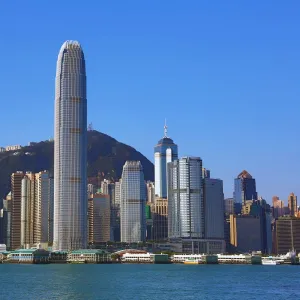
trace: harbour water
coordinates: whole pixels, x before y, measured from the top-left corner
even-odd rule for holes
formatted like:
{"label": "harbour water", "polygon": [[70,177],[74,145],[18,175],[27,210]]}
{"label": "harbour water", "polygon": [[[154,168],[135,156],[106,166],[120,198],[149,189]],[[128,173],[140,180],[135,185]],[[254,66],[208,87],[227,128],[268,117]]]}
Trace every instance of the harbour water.
{"label": "harbour water", "polygon": [[174,300],[189,299],[218,299],[222,300],[261,299],[271,300],[284,299],[299,299],[300,266],[264,266],[242,265],[156,265],[147,264],[143,265],[120,264],[104,265],[79,265],[58,265],[54,264],[46,265],[29,265],[1,264],[0,269],[0,300],[27,299],[58,299],[62,300],[69,299],[99,299],[104,300],[109,299],[136,299],[140,300],[153,299],[165,300],[170,299]]}

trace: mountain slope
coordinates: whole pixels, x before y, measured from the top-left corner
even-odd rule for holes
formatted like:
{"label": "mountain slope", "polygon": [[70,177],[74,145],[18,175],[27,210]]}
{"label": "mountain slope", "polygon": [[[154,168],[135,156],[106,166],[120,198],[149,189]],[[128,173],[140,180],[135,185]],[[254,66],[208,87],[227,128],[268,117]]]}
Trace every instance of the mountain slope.
{"label": "mountain slope", "polygon": [[[144,169],[145,180],[154,180],[154,166],[147,158],[133,148],[125,144],[119,142],[108,135],[95,131],[88,131],[88,172],[89,182],[96,184],[105,178],[107,179],[118,180],[121,176],[122,172],[122,168],[126,160],[140,160]],[[38,143],[32,146],[23,147],[21,150],[0,153],[0,198],[4,197],[10,190],[10,176],[13,172],[20,171],[27,171],[38,172],[44,170],[49,170],[53,175],[54,151],[54,143],[46,141]]]}

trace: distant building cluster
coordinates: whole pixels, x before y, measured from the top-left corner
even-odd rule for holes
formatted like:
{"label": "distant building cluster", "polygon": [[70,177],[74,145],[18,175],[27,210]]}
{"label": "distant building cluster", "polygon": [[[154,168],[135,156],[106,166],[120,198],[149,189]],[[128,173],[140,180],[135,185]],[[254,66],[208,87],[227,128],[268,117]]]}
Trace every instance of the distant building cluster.
{"label": "distant building cluster", "polygon": [[[274,195],[271,206],[263,198],[258,196],[255,179],[245,169],[234,180],[234,189],[232,198],[224,198],[222,179],[212,178],[210,170],[206,169],[201,158],[188,156],[179,157],[178,147],[168,135],[166,123],[164,129],[164,137],[154,146],[155,182],[145,181],[143,167],[140,161],[127,160],[124,164],[121,178],[117,181],[104,180],[96,185],[88,184],[87,173],[87,110],[85,56],[80,45],[77,41],[66,41],[61,48],[57,62],[55,104],[55,125],[54,174],[44,171],[37,173],[15,171],[11,176],[11,191],[0,204],[0,244],[5,244],[8,250],[27,249],[38,246],[44,248],[52,247],[54,259],[60,260],[61,253],[68,251],[71,260],[84,256],[88,260],[107,260],[106,254],[95,251],[83,250],[89,248],[101,248],[103,243],[116,242],[132,245],[147,242],[154,244],[158,250],[192,254],[248,253],[253,252],[285,254],[291,250],[300,251],[300,214],[296,196],[293,192],[288,196],[287,203]],[[21,149],[20,145],[0,148],[1,152]],[[134,260],[138,257],[136,253],[124,256],[123,260]],[[153,260],[153,254],[143,254],[145,260]],[[19,259],[25,251],[13,253]],[[31,250],[30,254],[33,258],[35,251]]]}
{"label": "distant building cluster", "polygon": [[11,145],[4,147],[0,147],[0,154],[1,152],[14,151],[19,150],[23,147],[20,145]]}

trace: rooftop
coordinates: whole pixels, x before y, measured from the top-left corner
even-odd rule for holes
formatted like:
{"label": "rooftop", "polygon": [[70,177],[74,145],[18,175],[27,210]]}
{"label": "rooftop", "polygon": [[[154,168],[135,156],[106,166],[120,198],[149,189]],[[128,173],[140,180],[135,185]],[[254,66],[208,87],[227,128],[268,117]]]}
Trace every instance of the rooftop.
{"label": "rooftop", "polygon": [[167,137],[164,137],[158,141],[158,145],[173,145],[174,143],[174,142],[171,138]]}
{"label": "rooftop", "polygon": [[107,250],[95,249],[78,249],[80,250],[75,250],[71,251],[71,254],[107,254],[110,252],[105,251]]}
{"label": "rooftop", "polygon": [[242,179],[243,178],[247,178],[251,179],[252,177],[248,171],[244,170],[236,177]]}
{"label": "rooftop", "polygon": [[22,253],[31,254],[37,251],[49,252],[43,249],[32,248],[30,249],[18,249],[10,252],[13,253]]}

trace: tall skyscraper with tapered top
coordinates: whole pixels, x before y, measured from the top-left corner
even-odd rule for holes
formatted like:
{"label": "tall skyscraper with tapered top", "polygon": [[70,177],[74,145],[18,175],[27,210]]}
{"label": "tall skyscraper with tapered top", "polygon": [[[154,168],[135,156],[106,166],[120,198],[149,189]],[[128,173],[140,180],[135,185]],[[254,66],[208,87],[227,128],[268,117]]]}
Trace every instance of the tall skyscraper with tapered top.
{"label": "tall skyscraper with tapered top", "polygon": [[165,122],[164,131],[164,138],[160,139],[154,149],[155,157],[154,156],[155,164],[155,195],[160,198],[167,198],[168,194],[167,181],[167,169],[168,171],[167,165],[169,162],[173,162],[174,160],[178,159],[178,147],[173,141],[167,134],[167,126]]}
{"label": "tall skyscraper with tapered top", "polygon": [[62,46],[58,55],[56,75],[55,110],[55,127],[54,172],[54,233],[53,250],[71,250],[75,249],[86,248],[87,242],[87,109],[86,86],[86,74],[84,54],[80,44],[76,41],[66,41]]}

